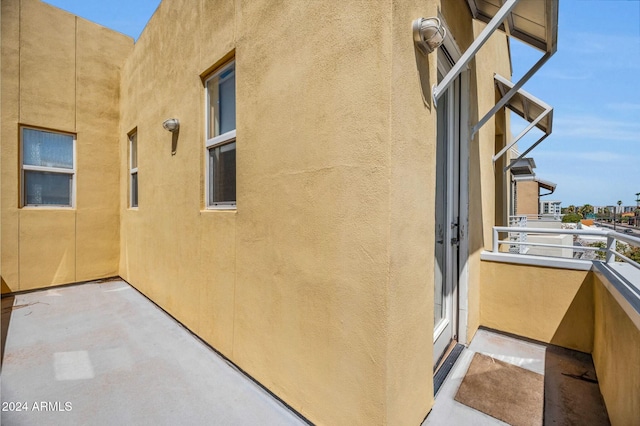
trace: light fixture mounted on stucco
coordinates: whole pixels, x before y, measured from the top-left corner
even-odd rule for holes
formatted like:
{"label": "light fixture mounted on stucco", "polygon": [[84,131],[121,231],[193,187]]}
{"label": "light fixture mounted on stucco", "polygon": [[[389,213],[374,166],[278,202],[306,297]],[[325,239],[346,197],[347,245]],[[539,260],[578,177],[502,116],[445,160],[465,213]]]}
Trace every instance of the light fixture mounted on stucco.
{"label": "light fixture mounted on stucco", "polygon": [[436,17],[431,17],[429,18],[419,18],[413,21],[413,28],[414,42],[421,52],[426,55],[432,52],[442,44],[446,36],[446,30],[440,19]]}
{"label": "light fixture mounted on stucco", "polygon": [[175,118],[172,118],[165,120],[162,125],[165,130],[172,132],[174,132],[178,130],[180,126],[179,120]]}

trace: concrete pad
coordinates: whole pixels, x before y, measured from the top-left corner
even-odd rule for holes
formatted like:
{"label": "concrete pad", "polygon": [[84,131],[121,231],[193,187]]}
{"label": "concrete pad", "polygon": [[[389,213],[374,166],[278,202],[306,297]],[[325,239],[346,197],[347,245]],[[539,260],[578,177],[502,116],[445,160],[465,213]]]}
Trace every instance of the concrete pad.
{"label": "concrete pad", "polygon": [[6,297],[2,299],[2,350],[1,395],[3,407],[12,409],[1,413],[1,424],[6,425],[36,424],[41,425],[111,425],[115,424],[160,425],[188,424],[193,425],[302,425],[306,423],[271,395],[248,378],[125,282],[119,280],[100,283],[91,283]]}
{"label": "concrete pad", "polygon": [[573,424],[595,425],[600,424],[605,425],[609,423],[598,385],[594,383],[595,373],[590,355],[481,328],[476,333],[469,347],[463,350],[436,397],[434,406],[422,425],[478,425],[482,426],[499,425],[508,425],[500,420],[458,402],[454,398],[468,370],[475,353],[483,354],[544,376],[544,424],[568,425]]}

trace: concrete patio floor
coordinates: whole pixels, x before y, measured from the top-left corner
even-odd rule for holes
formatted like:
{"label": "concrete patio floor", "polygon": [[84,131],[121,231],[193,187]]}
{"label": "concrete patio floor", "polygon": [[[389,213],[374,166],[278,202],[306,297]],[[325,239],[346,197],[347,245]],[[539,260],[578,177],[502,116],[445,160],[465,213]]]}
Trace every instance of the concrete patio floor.
{"label": "concrete patio floor", "polygon": [[491,426],[508,425],[504,422],[458,402],[454,399],[467,371],[475,353],[480,353],[501,361],[518,366],[544,376],[544,400],[543,425],[564,425],[605,426],[610,424],[598,384],[580,379],[581,374],[595,380],[596,376],[591,356],[583,353],[527,340],[481,328],[476,333],[470,345],[463,350],[436,396],[434,406],[421,426],[458,425]]}
{"label": "concrete patio floor", "polygon": [[1,414],[1,425],[305,425],[304,421],[275,398],[239,371],[168,315],[122,280],[89,283],[4,297],[2,301],[2,352],[1,397],[4,409]]}

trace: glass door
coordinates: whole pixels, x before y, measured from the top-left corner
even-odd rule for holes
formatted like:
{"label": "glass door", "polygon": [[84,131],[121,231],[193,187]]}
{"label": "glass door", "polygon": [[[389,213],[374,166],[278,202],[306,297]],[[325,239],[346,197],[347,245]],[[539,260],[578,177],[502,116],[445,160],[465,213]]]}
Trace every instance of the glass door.
{"label": "glass door", "polygon": [[[457,334],[457,305],[455,295],[458,278],[458,247],[459,171],[460,85],[459,78],[438,100],[437,110],[436,186],[435,201],[434,302],[434,366],[438,364],[445,351]],[[452,65],[441,47],[438,53],[438,82],[442,80]]]}

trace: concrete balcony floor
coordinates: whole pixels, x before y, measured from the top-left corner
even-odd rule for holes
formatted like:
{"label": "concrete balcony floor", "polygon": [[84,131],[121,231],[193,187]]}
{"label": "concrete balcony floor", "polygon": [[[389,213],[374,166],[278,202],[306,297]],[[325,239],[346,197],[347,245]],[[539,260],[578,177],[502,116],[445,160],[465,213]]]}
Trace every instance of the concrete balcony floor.
{"label": "concrete balcony floor", "polygon": [[89,283],[22,294],[2,298],[2,356],[1,391],[3,406],[11,410],[1,412],[1,425],[250,425],[302,425],[306,423],[275,398],[236,369],[168,315],[122,280],[99,283]]}
{"label": "concrete balcony floor", "polygon": [[588,378],[596,378],[593,362],[590,355],[554,346],[531,341],[481,328],[477,332],[468,348],[463,350],[436,396],[435,405],[422,425],[466,425],[483,426],[508,424],[489,415],[454,400],[475,353],[488,355],[495,359],[514,365],[544,376],[544,406],[542,416],[544,425],[609,425],[607,414],[598,385]]}
{"label": "concrete balcony floor", "polygon": [[[304,425],[304,421],[124,281],[115,280],[56,288],[2,298],[2,345],[1,400],[10,410],[1,412],[1,424],[6,425],[106,425],[121,424],[154,425],[196,424],[227,425]],[[469,347],[464,349],[436,397],[435,405],[423,425],[502,425],[506,423],[458,402],[453,399],[476,352],[544,375],[544,424],[608,425],[598,385],[575,378],[589,370],[587,376],[595,377],[590,355],[584,354],[480,329]]]}

